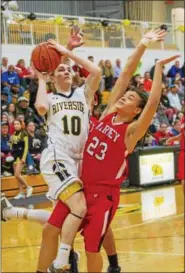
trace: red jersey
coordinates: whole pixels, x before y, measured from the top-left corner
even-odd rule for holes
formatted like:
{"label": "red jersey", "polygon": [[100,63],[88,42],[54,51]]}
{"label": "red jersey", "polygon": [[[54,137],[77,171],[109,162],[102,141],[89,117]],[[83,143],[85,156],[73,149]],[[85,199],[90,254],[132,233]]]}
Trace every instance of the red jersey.
{"label": "red jersey", "polygon": [[112,113],[97,123],[93,130],[89,134],[88,139],[85,147],[83,160],[82,173],[81,179],[82,179],[84,187],[91,185],[118,185],[122,182],[127,169],[127,158],[128,152],[125,145],[124,140],[126,130],[129,124],[123,123],[115,123],[114,120],[117,113]]}
{"label": "red jersey", "polygon": [[181,151],[185,151],[185,146],[184,143],[185,145],[184,141],[185,143],[184,137],[185,139],[185,132],[184,134],[185,127],[184,129],[185,122],[184,115],[183,118],[181,120],[181,136],[180,145],[180,149]]}
{"label": "red jersey", "polygon": [[98,121],[95,117],[91,115],[90,117],[90,121],[88,122],[90,122],[90,126],[89,131],[91,132],[97,124],[98,122]]}

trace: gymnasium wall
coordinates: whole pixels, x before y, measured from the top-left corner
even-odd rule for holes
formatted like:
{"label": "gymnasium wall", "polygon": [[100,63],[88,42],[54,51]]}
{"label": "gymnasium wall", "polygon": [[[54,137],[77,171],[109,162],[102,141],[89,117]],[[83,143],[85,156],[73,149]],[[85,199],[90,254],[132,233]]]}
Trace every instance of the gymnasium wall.
{"label": "gymnasium wall", "polygon": [[[120,58],[122,61],[122,65],[124,65],[127,59],[131,54],[133,50],[134,49],[112,48],[89,48],[84,47],[76,49],[76,53],[80,56],[87,58],[87,56],[92,55],[95,59],[95,63],[97,63],[102,59],[107,60],[105,59],[110,59],[113,63],[114,64],[116,58]],[[17,45],[2,45],[2,57],[4,57],[5,56],[9,58],[9,64],[14,64],[14,66],[19,58],[24,58],[27,66],[29,65],[31,52],[34,47],[35,46]],[[147,50],[145,54],[142,59],[142,66],[140,72],[142,74],[146,71],[150,69],[153,65],[156,58],[160,58],[158,59],[169,57],[176,54],[179,54],[179,51],[163,50]],[[180,52],[181,56],[181,61],[180,59],[181,65],[182,65],[184,61],[184,52]],[[171,64],[166,67],[166,71],[168,68]]]}

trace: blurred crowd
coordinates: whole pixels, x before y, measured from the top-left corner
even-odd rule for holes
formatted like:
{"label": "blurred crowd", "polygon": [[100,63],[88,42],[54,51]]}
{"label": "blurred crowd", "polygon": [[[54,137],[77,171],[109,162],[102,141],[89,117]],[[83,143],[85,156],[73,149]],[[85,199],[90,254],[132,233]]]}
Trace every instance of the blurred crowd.
{"label": "blurred crowd", "polygon": [[[35,174],[39,173],[39,159],[46,142],[46,130],[44,120],[37,112],[34,106],[38,87],[38,80],[35,76],[31,67],[27,67],[23,59],[18,60],[16,65],[9,64],[8,57],[3,57],[1,67],[1,158],[2,176],[19,175],[13,168],[13,164],[19,156],[20,152],[24,154],[23,160],[24,166],[22,173],[29,174]],[[166,140],[170,137],[180,134],[180,120],[184,112],[184,98],[185,76],[185,65],[180,65],[179,61],[176,61],[165,75],[165,67],[162,75],[163,81],[161,101],[157,111],[148,131],[144,139],[143,145],[147,146],[166,145]],[[100,86],[96,93],[94,107],[92,113],[97,120],[107,105],[102,104],[102,92],[106,91],[110,93],[120,74],[123,67],[120,59],[116,59],[114,63],[108,60],[101,60],[98,64],[102,72],[102,76]],[[137,87],[146,92],[149,97],[152,86],[152,82],[154,75],[155,63],[150,71],[146,71],[144,75],[140,75],[137,70],[131,80],[128,88]],[[89,73],[83,68],[73,63],[73,88],[83,85]],[[55,88],[52,82],[47,82],[47,93],[55,92]],[[94,63],[94,57],[89,55],[88,59]],[[172,145],[179,145],[177,142]]]}

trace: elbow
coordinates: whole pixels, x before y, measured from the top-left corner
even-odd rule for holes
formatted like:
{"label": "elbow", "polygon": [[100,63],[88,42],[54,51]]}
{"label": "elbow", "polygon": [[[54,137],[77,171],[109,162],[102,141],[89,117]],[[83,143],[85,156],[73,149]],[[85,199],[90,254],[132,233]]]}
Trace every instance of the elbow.
{"label": "elbow", "polygon": [[48,111],[48,107],[47,109],[46,105],[40,104],[35,104],[35,106],[37,110],[37,112],[38,112],[40,116],[44,116]]}
{"label": "elbow", "polygon": [[101,69],[98,67],[97,66],[95,73],[94,73],[96,77],[102,78],[101,77]]}

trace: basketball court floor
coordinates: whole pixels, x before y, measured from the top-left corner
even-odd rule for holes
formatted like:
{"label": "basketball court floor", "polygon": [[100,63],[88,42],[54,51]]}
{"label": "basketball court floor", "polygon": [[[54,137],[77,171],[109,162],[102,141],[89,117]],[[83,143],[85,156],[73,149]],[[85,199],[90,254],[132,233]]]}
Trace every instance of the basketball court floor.
{"label": "basketball court floor", "polygon": [[[163,186],[138,192],[126,193],[122,191],[121,196],[120,207],[112,224],[112,227],[114,231],[120,264],[123,272],[184,272],[184,199],[180,185],[174,185],[172,186]],[[2,272],[35,272],[38,258],[41,240],[42,225],[24,220],[11,220],[2,224]],[[82,237],[78,235],[75,241],[75,249],[80,252],[81,258],[79,268],[80,272],[86,272],[86,261]],[[34,205],[34,208],[44,208],[51,211],[51,203],[48,202],[40,204]],[[104,259],[104,272],[106,272],[108,265],[104,251],[102,251]]]}

